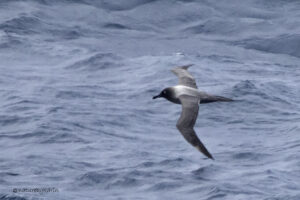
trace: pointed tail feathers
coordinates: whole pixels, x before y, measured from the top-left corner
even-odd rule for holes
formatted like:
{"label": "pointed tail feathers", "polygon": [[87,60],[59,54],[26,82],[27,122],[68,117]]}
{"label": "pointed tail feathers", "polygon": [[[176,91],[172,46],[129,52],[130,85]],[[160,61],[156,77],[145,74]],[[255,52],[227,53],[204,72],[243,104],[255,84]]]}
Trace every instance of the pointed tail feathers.
{"label": "pointed tail feathers", "polygon": [[200,104],[207,103],[218,102],[216,101],[229,102],[233,101],[235,100],[226,97],[218,96],[210,96],[208,97],[207,97],[203,99],[201,99]]}

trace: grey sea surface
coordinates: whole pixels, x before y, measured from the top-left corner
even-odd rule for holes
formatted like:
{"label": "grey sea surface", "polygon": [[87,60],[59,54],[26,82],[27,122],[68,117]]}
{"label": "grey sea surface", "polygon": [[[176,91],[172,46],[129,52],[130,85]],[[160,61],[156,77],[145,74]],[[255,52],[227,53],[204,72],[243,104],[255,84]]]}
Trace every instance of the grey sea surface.
{"label": "grey sea surface", "polygon": [[[89,0],[1,0],[0,5],[0,200],[61,199],[150,200],[154,199],[241,200],[300,200],[300,1],[296,0],[230,0],[226,1],[160,0],[97,1]],[[196,79],[198,87],[202,91],[235,99],[235,102],[201,104],[195,129],[202,141],[215,158],[214,161],[207,159],[185,141],[175,126],[182,107],[161,99],[153,101],[152,96],[158,94],[163,88],[177,84],[177,79],[170,71],[174,66],[194,63],[190,71]]]}

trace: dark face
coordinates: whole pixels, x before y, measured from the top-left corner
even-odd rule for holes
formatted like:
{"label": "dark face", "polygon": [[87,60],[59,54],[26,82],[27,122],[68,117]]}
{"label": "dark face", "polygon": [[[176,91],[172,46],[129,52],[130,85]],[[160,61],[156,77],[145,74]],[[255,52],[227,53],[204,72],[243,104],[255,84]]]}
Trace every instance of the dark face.
{"label": "dark face", "polygon": [[161,92],[159,95],[155,96],[153,96],[153,100],[154,99],[162,97],[167,98],[169,95],[170,97],[170,92],[167,88],[162,91]]}

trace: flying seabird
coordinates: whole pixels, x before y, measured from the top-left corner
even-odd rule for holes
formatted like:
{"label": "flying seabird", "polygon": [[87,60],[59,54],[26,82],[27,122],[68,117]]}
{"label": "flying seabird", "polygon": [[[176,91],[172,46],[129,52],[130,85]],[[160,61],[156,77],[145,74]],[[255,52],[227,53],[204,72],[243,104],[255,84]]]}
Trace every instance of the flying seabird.
{"label": "flying seabird", "polygon": [[209,103],[219,101],[232,101],[234,100],[225,97],[210,95],[204,92],[198,91],[197,86],[195,80],[191,74],[186,70],[193,65],[178,66],[171,70],[179,79],[179,84],[175,86],[166,88],[158,95],[153,97],[153,99],[163,97],[172,102],[178,104],[182,104],[182,112],[180,117],[176,125],[177,128],[188,142],[210,159],[214,159],[213,157],[206,148],[197,136],[195,132],[194,127],[198,115],[199,105],[201,103]]}

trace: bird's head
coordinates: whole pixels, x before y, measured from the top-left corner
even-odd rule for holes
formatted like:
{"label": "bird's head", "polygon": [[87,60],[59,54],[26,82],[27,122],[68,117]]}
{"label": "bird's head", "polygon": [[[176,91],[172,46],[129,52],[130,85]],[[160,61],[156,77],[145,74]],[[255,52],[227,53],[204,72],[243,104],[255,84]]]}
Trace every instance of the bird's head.
{"label": "bird's head", "polygon": [[166,88],[160,92],[161,93],[155,96],[153,96],[153,100],[154,99],[158,98],[163,97],[167,99],[169,99],[169,98],[172,94],[172,92],[170,88]]}

